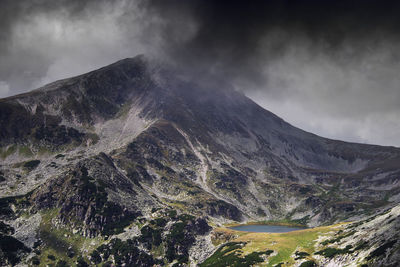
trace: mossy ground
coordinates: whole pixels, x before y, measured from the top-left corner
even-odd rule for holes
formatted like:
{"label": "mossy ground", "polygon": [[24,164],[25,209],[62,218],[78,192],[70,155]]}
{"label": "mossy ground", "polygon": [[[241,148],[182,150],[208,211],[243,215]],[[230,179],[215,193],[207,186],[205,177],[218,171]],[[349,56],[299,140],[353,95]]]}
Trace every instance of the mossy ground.
{"label": "mossy ground", "polygon": [[18,151],[20,155],[27,157],[30,157],[34,155],[32,151],[29,146],[20,146]]}
{"label": "mossy ground", "polygon": [[[274,254],[268,258],[268,263],[262,263],[258,266],[274,266],[282,262],[282,266],[291,266],[296,262],[293,256],[296,251],[301,251],[306,252],[311,255],[316,251],[314,246],[319,236],[324,235],[332,236],[343,227],[344,224],[337,224],[335,225],[318,227],[285,233],[257,233],[236,231],[226,228],[217,228],[215,231],[238,236],[230,242],[246,242],[246,245],[241,248],[243,257],[244,256],[254,252],[273,250]],[[312,260],[312,255],[306,258]]]}
{"label": "mossy ground", "polygon": [[9,156],[13,154],[17,151],[17,146],[15,145],[11,145],[7,147],[0,147],[0,158],[4,160],[5,159]]}
{"label": "mossy ground", "polygon": [[[82,250],[86,251],[87,256],[91,251],[104,242],[104,239],[100,237],[94,238],[90,238],[77,234],[72,233],[71,231],[64,227],[57,228],[53,226],[52,220],[56,217],[59,212],[59,209],[51,209],[42,213],[42,220],[39,231],[39,236],[43,243],[39,248],[41,253],[38,257],[40,261],[40,266],[55,266],[59,260],[65,260],[70,266],[74,266],[78,256],[85,256]],[[70,246],[74,252],[74,257],[69,257],[66,255]],[[48,255],[53,255],[56,259],[52,261],[52,257]]]}

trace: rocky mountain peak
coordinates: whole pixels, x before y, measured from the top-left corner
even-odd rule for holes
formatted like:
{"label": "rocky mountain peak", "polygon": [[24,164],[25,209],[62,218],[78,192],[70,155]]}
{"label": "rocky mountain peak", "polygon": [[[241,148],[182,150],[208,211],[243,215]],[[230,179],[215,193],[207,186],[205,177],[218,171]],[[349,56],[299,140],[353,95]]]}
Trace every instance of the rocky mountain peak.
{"label": "rocky mountain peak", "polygon": [[[56,239],[58,254],[78,261],[76,254],[89,249],[91,254],[83,253],[94,264],[111,259],[118,265],[142,266],[167,265],[177,261],[182,264],[204,260],[214,249],[211,239],[209,222],[215,225],[229,222],[279,220],[312,226],[359,219],[380,210],[397,205],[400,201],[400,148],[350,143],[323,138],[294,127],[272,113],[264,109],[223,81],[212,78],[193,79],[161,64],[155,64],[142,55],[119,61],[106,67],[75,77],[58,81],[28,93],[0,100],[0,196],[0,219],[5,220],[2,236],[16,244],[18,255],[26,255],[35,245],[49,254]],[[83,247],[81,238],[91,238],[95,247]],[[14,232],[21,242],[10,237]],[[346,240],[347,234],[339,234]]]}

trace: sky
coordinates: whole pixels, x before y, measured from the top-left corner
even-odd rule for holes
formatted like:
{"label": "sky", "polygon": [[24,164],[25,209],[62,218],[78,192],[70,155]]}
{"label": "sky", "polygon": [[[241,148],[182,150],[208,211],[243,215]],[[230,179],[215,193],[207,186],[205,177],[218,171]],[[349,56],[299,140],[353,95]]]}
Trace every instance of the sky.
{"label": "sky", "polygon": [[295,126],[325,137],[355,142],[400,146],[400,30],[400,1],[340,0],[284,0],[280,1],[190,0],[117,0],[113,1],[99,0],[0,0],[0,98],[25,92],[56,80],[80,74],[112,63],[120,59],[141,54],[167,62],[193,79],[200,76],[216,76],[229,82],[260,105],[281,117]]}

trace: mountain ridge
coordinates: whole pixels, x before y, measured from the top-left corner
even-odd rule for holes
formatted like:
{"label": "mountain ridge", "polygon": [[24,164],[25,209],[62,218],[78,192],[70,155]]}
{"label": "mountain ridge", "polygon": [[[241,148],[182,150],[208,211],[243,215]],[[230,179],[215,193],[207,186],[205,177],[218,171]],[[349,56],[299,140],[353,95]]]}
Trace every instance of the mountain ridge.
{"label": "mountain ridge", "polygon": [[[174,72],[151,63],[143,56],[122,60],[98,70],[50,84],[28,93],[0,100],[0,155],[2,159],[0,191],[4,205],[0,218],[18,218],[24,213],[48,217],[72,232],[91,238],[129,233],[133,223],[140,224],[140,220],[147,221],[160,209],[167,214],[171,208],[180,215],[189,213],[194,219],[182,219],[185,223],[202,225],[195,233],[186,228],[184,240],[191,244],[195,235],[206,243],[207,249],[213,246],[203,238],[207,228],[202,219],[214,224],[253,221],[284,220],[314,226],[359,219],[400,203],[400,148],[359,144],[327,139],[294,127],[223,82],[210,80],[205,83],[182,79]],[[33,232],[47,240],[40,227],[51,227],[45,219]],[[166,241],[170,250],[189,257],[188,250],[181,251]],[[169,221],[182,220],[168,215]]]}

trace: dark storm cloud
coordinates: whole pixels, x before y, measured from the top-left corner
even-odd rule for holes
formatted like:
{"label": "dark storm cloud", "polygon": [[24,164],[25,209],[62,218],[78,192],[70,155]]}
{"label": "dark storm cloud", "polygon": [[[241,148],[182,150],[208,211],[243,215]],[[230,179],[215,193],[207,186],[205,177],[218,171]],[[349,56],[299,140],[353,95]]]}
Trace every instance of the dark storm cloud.
{"label": "dark storm cloud", "polygon": [[173,65],[188,78],[207,80],[210,76],[229,81],[265,107],[299,127],[326,136],[361,142],[400,145],[400,74],[400,40],[399,36],[400,20],[400,1],[342,1],[338,0],[268,1],[145,0],[89,1],[48,0],[24,1],[3,0],[0,5],[0,96],[7,96],[29,90],[54,80],[82,73],[108,64],[122,58],[144,53]]}
{"label": "dark storm cloud", "polygon": [[[397,33],[400,25],[399,3],[395,1],[329,1],[200,1],[159,1],[145,1],[144,7],[151,16],[156,16],[160,19],[153,27],[163,38],[161,50],[170,58],[182,66],[196,66],[198,70],[207,73],[214,72],[244,79],[253,82],[260,82],[263,86],[266,78],[260,70],[265,66],[267,60],[275,60],[286,54],[287,49],[295,45],[305,45],[304,41],[318,45],[330,54],[342,50],[343,46],[353,41],[357,41],[356,48],[367,48],[377,42],[391,38]],[[177,38],[181,33],[174,30],[179,20],[185,26],[185,18],[189,13],[195,24],[196,30],[192,37],[177,42]],[[355,57],[362,56],[362,51],[346,56]],[[367,43],[361,45],[360,40]]]}

